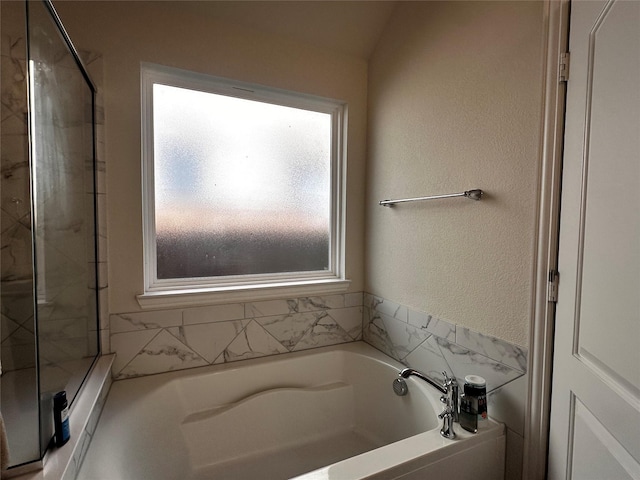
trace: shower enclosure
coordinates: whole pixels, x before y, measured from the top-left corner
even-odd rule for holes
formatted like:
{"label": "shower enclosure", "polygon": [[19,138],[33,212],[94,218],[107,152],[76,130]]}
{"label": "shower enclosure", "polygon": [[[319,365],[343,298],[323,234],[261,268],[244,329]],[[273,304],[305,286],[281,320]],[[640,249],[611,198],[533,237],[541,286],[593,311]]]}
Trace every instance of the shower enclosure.
{"label": "shower enclosure", "polygon": [[95,88],[49,1],[22,2],[0,2],[2,42],[1,125],[1,271],[1,356],[0,411],[6,425],[11,467],[42,460],[53,434],[52,397],[64,389],[71,404],[99,353],[96,200],[96,174],[94,122]]}

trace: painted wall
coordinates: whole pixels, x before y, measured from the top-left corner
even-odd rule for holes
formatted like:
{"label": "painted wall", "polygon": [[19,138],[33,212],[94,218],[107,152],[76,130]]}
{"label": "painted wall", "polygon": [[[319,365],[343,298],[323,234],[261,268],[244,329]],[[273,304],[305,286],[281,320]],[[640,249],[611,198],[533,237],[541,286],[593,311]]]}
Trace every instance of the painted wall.
{"label": "painted wall", "polygon": [[108,167],[107,182],[108,196],[109,276],[109,313],[129,313],[141,310],[134,296],[143,291],[142,214],[140,135],[140,62],[149,62],[342,100],[349,104],[348,176],[346,252],[347,257],[346,274],[352,281],[350,292],[363,291],[363,216],[367,81],[367,62],[355,56],[334,52],[263,31],[241,27],[206,16],[192,14],[188,9],[164,8],[161,2],[57,2],[56,7],[76,45],[82,49],[101,53],[104,59],[105,109],[106,127],[105,144]]}
{"label": "painted wall", "polygon": [[[434,374],[446,368],[459,377],[473,373],[503,381],[489,394],[489,414],[507,425],[506,479],[521,479],[528,377],[526,373],[534,270],[537,196],[540,159],[543,43],[543,2],[487,2],[402,2],[396,9],[369,63],[369,119],[367,168],[364,339],[409,364]],[[475,188],[483,189],[487,195],[479,202],[459,198],[401,205],[391,208],[377,206],[379,200],[460,192]]]}
{"label": "painted wall", "polygon": [[[527,346],[531,309],[541,114],[542,62],[542,2],[404,2],[399,5],[378,44],[369,64],[369,120],[366,205],[366,292],[468,328],[522,346]],[[458,192],[479,187],[487,193],[483,200],[452,199],[402,205],[391,208],[377,206],[378,200]]]}

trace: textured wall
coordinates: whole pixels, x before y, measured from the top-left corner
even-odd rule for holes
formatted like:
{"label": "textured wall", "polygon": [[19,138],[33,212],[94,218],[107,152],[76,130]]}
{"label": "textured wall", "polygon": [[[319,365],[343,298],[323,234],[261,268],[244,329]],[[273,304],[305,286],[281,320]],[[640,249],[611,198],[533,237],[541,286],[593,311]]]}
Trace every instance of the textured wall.
{"label": "textured wall", "polygon": [[[370,62],[366,238],[366,291],[488,335],[526,347],[528,341],[533,265],[541,114],[542,60],[542,2],[404,2],[397,7]],[[378,200],[458,192],[479,187],[488,193],[482,201],[454,199],[402,205],[390,209],[377,206]]]}
{"label": "textured wall", "polygon": [[347,222],[347,277],[352,280],[351,291],[361,291],[363,286],[363,218],[367,63],[362,59],[316,47],[262,31],[240,27],[211,17],[199,16],[173,9],[162,8],[155,2],[57,2],[56,7],[71,36],[79,48],[102,53],[104,60],[106,136],[105,143],[109,169],[107,181],[108,205],[110,313],[133,312],[140,309],[134,296],[143,290],[142,212],[140,134],[140,62],[149,62],[342,100],[349,104],[349,114]]}

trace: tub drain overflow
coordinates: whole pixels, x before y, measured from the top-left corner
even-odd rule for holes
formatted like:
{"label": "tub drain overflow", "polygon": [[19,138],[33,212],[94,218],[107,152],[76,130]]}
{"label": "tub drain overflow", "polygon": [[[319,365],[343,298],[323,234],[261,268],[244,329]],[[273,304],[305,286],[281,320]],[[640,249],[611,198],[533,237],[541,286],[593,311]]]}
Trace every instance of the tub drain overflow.
{"label": "tub drain overflow", "polygon": [[408,387],[405,380],[402,378],[396,378],[393,382],[393,389],[396,395],[401,396],[405,396],[408,392]]}

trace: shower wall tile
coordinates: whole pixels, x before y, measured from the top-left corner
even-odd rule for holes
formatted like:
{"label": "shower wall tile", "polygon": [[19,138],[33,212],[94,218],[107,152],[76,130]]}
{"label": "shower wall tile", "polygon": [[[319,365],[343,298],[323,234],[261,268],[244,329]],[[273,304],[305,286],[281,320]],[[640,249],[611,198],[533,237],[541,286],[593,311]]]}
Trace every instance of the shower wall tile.
{"label": "shower wall tile", "polygon": [[2,36],[2,51],[0,57],[0,130],[2,147],[0,151],[0,195],[2,210],[0,220],[1,267],[0,278],[2,282],[1,297],[2,329],[1,360],[4,372],[33,367],[36,361],[33,321],[34,314],[31,233],[28,142],[26,59],[26,48],[25,39],[18,35],[14,37],[3,31]]}
{"label": "shower wall tile", "polygon": [[305,297],[157,311],[114,314],[110,315],[110,351],[117,354],[113,369],[115,379],[182,369],[196,366],[237,361],[362,340],[362,293],[351,294]]}
{"label": "shower wall tile", "polygon": [[107,354],[110,350],[109,330],[110,324],[108,304],[108,251],[107,218],[107,193],[106,184],[107,168],[105,150],[105,118],[103,89],[104,79],[104,61],[101,55],[93,52],[81,51],[79,53],[96,89],[94,118],[95,152],[95,179],[97,239],[98,246],[97,257],[99,272],[98,303],[99,308],[100,350]]}
{"label": "shower wall tile", "polygon": [[5,316],[6,315],[1,315],[0,322],[0,343],[8,339],[16,330],[20,328],[20,325],[11,319]]}

